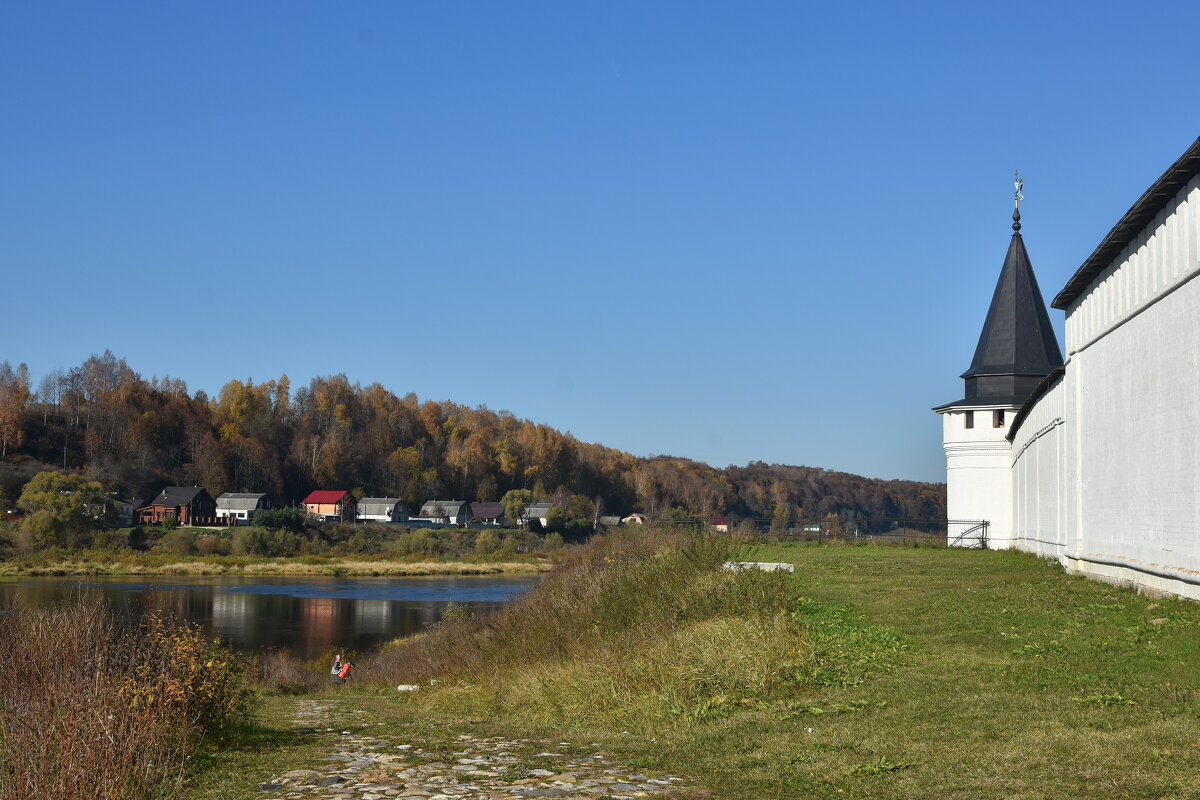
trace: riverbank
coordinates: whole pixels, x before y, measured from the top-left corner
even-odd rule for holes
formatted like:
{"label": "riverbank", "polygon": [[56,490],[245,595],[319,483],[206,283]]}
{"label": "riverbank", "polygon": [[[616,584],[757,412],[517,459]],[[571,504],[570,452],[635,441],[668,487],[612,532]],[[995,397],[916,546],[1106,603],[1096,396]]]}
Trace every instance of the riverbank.
{"label": "riverbank", "polygon": [[460,560],[438,561],[411,561],[392,559],[334,558],[256,558],[209,556],[167,558],[151,554],[124,554],[110,559],[71,558],[44,562],[13,560],[0,562],[0,577],[145,576],[155,576],[336,577],[395,577],[445,575],[537,574],[550,570],[553,564],[548,557],[517,561],[482,561]]}
{"label": "riverbank", "polygon": [[[254,744],[214,754],[191,778],[188,800],[262,797],[293,769],[314,770],[329,778],[330,735],[375,729],[405,735],[389,748],[420,747],[447,764],[476,757],[467,745],[492,738],[553,743],[550,750],[575,756],[592,752],[648,778],[681,777],[673,796],[742,800],[814,796],[984,798],[1027,796],[1065,798],[1200,797],[1200,605],[1157,598],[1067,575],[1056,565],[1023,553],[867,546],[792,545],[760,548],[746,559],[794,563],[794,575],[747,585],[754,596],[777,589],[803,631],[802,647],[780,656],[756,686],[743,664],[756,650],[722,647],[734,621],[721,616],[675,629],[657,644],[616,648],[613,643],[681,616],[705,594],[672,592],[679,602],[636,610],[615,601],[653,591],[652,584],[625,581],[625,592],[598,596],[608,619],[639,620],[663,606],[652,625],[610,629],[573,650],[566,641],[552,645],[528,625],[525,659],[488,649],[507,628],[494,626],[477,643],[486,657],[459,678],[441,681],[370,681],[366,663],[357,685],[309,697],[336,705],[336,723],[296,725],[297,697],[264,694]],[[511,771],[552,785],[534,787],[537,796],[573,797],[570,785],[538,772],[530,757]],[[372,766],[375,780],[404,782],[404,767]],[[695,584],[711,596],[737,587],[716,579]],[[709,682],[722,669],[739,678],[733,689]],[[532,594],[525,614],[548,604],[546,596]],[[335,770],[346,790],[359,775]],[[421,683],[415,692],[396,692],[400,683]]]}

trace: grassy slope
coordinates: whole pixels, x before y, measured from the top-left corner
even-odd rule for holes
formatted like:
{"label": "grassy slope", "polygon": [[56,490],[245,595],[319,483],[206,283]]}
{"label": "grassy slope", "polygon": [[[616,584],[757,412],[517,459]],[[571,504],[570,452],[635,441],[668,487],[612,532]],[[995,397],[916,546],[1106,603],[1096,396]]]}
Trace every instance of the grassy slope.
{"label": "grassy slope", "polygon": [[[471,732],[539,735],[601,746],[643,768],[689,775],[698,796],[737,798],[832,796],[975,798],[1024,797],[1200,797],[1200,606],[1169,600],[1153,601],[1114,587],[1068,576],[1034,557],[1008,552],[796,545],[759,549],[756,560],[793,561],[816,654],[800,692],[739,708],[715,705],[716,712],[669,719],[643,729],[618,724],[550,728],[522,717],[519,707],[452,720]],[[272,743],[269,735],[250,748],[218,754],[209,769],[199,771],[192,798],[254,797],[253,787],[230,781],[230,773],[266,775],[286,762],[289,769],[321,754],[301,737]],[[439,697],[426,694],[417,706],[404,695],[348,692],[338,702],[370,708],[377,718],[398,726],[437,711]],[[282,730],[292,698],[270,698],[264,709],[269,729]]]}

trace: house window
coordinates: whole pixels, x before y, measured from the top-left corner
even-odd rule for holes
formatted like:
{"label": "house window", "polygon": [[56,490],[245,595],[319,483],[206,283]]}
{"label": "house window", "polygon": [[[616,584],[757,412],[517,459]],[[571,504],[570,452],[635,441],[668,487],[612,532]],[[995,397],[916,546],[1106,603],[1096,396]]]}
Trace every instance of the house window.
{"label": "house window", "polygon": [[972,429],[974,426],[974,418],[973,411],[966,411],[964,417],[964,427],[967,429]]}
{"label": "house window", "polygon": [[1005,412],[1002,410],[997,410],[993,412],[993,428],[1005,428]]}

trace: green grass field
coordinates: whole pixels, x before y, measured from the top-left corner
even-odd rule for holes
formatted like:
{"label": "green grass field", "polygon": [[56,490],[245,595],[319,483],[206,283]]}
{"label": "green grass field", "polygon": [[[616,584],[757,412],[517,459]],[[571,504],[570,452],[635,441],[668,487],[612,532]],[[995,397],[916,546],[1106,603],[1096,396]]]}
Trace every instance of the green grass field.
{"label": "green grass field", "polygon": [[[372,723],[406,727],[433,719],[474,735],[540,736],[563,742],[594,743],[633,766],[685,776],[690,787],[683,796],[726,798],[872,797],[877,798],[1200,798],[1200,606],[1171,599],[1150,599],[1120,588],[1066,575],[1057,565],[1024,554],[953,549],[799,545],[760,547],[742,557],[797,565],[788,587],[793,619],[801,622],[805,653],[792,659],[780,650],[765,681],[734,652],[711,668],[727,670],[720,692],[703,698],[693,693],[674,705],[632,691],[627,706],[578,715],[568,708],[573,690],[585,702],[589,691],[577,654],[531,668],[561,714],[550,713],[529,695],[529,674],[482,674],[412,696],[381,689],[356,689],[332,698],[341,714],[368,710]],[[211,752],[193,776],[189,797],[210,800],[256,796],[248,777],[305,765],[327,746],[287,720],[296,698],[269,695],[260,707],[261,727],[240,746]],[[729,691],[728,679],[742,670],[756,676],[753,691]],[[713,620],[687,628],[739,647],[751,640],[715,637]],[[657,644],[689,653],[676,631]]]}

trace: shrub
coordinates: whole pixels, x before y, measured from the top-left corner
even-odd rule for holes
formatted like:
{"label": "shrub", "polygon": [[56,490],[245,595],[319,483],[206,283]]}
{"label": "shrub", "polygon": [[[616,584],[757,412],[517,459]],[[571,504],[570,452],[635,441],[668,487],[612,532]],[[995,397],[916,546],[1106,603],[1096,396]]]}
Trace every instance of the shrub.
{"label": "shrub", "polygon": [[559,550],[564,547],[563,537],[558,532],[553,532],[546,535],[542,543],[542,549],[549,552]]}
{"label": "shrub", "polygon": [[284,507],[275,509],[260,509],[256,511],[252,522],[253,526],[274,530],[285,530],[298,534],[304,530],[306,519],[305,514],[301,509]]}
{"label": "shrub", "polygon": [[134,707],[164,705],[181,715],[189,730],[200,732],[219,730],[240,719],[246,710],[248,695],[243,685],[241,668],[235,656],[217,641],[204,635],[199,627],[178,621],[167,612],[156,610],[145,615],[139,637],[141,646],[127,676],[121,685],[121,695]]}
{"label": "shrub", "polygon": [[489,530],[482,533],[477,537],[475,544],[475,554],[482,556],[487,556],[496,553],[500,547],[500,543],[498,538],[495,533]]}
{"label": "shrub", "polygon": [[353,533],[348,539],[335,546],[339,552],[347,554],[363,555],[378,554],[382,549],[382,543],[381,538],[376,532],[368,530],[360,530]]}
{"label": "shrub", "polygon": [[439,554],[440,548],[438,540],[428,530],[420,529],[411,529],[402,533],[388,544],[388,550],[398,556],[405,557],[433,557]]}
{"label": "shrub", "polygon": [[129,530],[128,537],[128,544],[131,549],[141,549],[145,547],[147,540],[147,534],[144,526],[138,525]]}
{"label": "shrub", "polygon": [[98,550],[118,550],[128,545],[128,536],[111,529],[97,530],[91,535],[91,548]]}
{"label": "shrub", "polygon": [[234,555],[255,555],[273,557],[281,557],[297,555],[303,547],[303,538],[289,531],[283,530],[270,530],[254,527],[237,530],[233,537],[231,551]]}
{"label": "shrub", "polygon": [[197,538],[195,532],[186,530],[172,530],[162,536],[154,546],[152,550],[177,555],[190,555],[197,552]]}
{"label": "shrub", "polygon": [[203,534],[196,541],[196,548],[199,553],[203,555],[228,555],[231,549],[231,543],[230,539],[224,536],[209,534]]}
{"label": "shrub", "polygon": [[206,731],[237,721],[246,705],[233,655],[190,628],[175,626],[162,614],[148,616],[146,627],[121,630],[98,597],[86,595],[41,610],[16,605],[0,616],[0,636],[10,668],[0,672],[0,800],[23,800],[33,797],[91,800],[179,795],[187,755]]}

